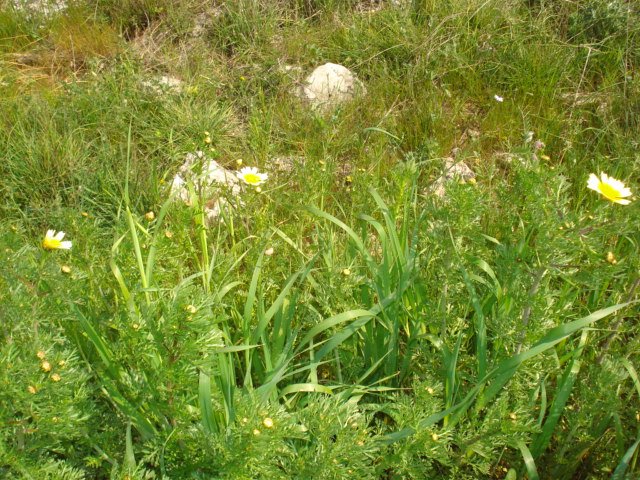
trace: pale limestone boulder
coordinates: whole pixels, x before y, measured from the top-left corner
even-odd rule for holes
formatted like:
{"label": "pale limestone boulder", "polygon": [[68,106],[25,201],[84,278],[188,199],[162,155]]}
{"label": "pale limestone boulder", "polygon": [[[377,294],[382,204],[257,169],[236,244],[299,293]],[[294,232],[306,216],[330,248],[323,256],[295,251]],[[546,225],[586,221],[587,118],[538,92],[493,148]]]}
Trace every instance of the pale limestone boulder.
{"label": "pale limestone boulder", "polygon": [[445,198],[446,192],[446,186],[452,182],[465,183],[476,183],[476,178],[475,173],[471,170],[469,166],[462,161],[455,162],[453,158],[448,158],[445,163],[444,173],[433,183],[426,193],[431,193],[442,199]]}
{"label": "pale limestone boulder", "polygon": [[33,14],[37,14],[45,16],[51,16],[67,8],[67,0],[14,0],[12,2],[15,9],[26,11]]}
{"label": "pale limestone boulder", "polygon": [[183,81],[174,77],[166,76],[159,76],[141,82],[142,86],[157,95],[172,94],[180,94],[183,90]]}
{"label": "pale limestone boulder", "polygon": [[171,182],[170,193],[175,199],[180,200],[186,204],[191,204],[191,194],[188,187],[189,182],[193,183],[194,192],[202,191],[205,199],[205,213],[210,223],[221,218],[222,211],[243,204],[239,198],[241,191],[240,181],[234,171],[225,168],[212,159],[205,156],[203,152],[198,151],[194,154],[190,153],[186,156],[185,161]]}
{"label": "pale limestone boulder", "polygon": [[313,71],[306,79],[299,92],[299,96],[315,108],[319,107],[323,109],[352,101],[358,95],[366,95],[366,89],[360,80],[348,69],[341,65],[330,63],[326,63]]}

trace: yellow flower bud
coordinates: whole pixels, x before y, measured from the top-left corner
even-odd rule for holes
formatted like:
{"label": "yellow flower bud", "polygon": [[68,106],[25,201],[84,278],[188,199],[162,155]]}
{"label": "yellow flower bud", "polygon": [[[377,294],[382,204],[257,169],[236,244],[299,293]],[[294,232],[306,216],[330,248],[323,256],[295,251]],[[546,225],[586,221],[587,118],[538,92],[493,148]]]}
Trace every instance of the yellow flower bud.
{"label": "yellow flower bud", "polygon": [[56,373],[55,373],[51,375],[51,380],[55,382],[59,382],[61,379],[60,375],[59,375]]}
{"label": "yellow flower bud", "polygon": [[274,426],[274,422],[273,421],[270,417],[266,417],[263,421],[264,426],[267,428],[271,428]]}
{"label": "yellow flower bud", "polygon": [[155,219],[155,213],[152,211],[150,211],[145,214],[145,218],[149,221],[151,221]]}
{"label": "yellow flower bud", "polygon": [[41,369],[45,372],[48,372],[52,370],[52,366],[50,362],[45,360],[46,361],[43,361],[41,365]]}
{"label": "yellow flower bud", "polygon": [[46,353],[42,350],[38,350],[36,354],[37,358],[41,360],[42,360],[46,357]]}
{"label": "yellow flower bud", "polygon": [[62,265],[64,266],[61,266],[61,271],[66,274],[72,273],[71,272],[72,270],[70,266],[66,265]]}

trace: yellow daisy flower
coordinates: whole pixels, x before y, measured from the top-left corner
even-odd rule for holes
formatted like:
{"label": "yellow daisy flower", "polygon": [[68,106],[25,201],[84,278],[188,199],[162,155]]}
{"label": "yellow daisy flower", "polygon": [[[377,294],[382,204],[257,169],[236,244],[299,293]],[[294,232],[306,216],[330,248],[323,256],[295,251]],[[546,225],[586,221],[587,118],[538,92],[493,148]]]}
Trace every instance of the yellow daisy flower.
{"label": "yellow daisy flower", "polygon": [[605,173],[601,173],[601,177],[599,178],[594,174],[592,173],[589,178],[587,187],[601,194],[603,197],[612,202],[627,205],[631,202],[623,197],[628,197],[632,194],[629,188],[625,187],[624,183],[612,177],[610,177]]}
{"label": "yellow daisy flower", "polygon": [[253,167],[243,167],[237,174],[238,178],[242,180],[247,184],[254,186],[260,185],[266,181],[269,176],[265,173],[260,173],[257,168]]}
{"label": "yellow daisy flower", "polygon": [[62,241],[65,235],[65,233],[61,231],[56,233],[54,230],[48,230],[43,241],[43,247],[48,250],[61,249],[69,249],[73,246],[71,241]]}

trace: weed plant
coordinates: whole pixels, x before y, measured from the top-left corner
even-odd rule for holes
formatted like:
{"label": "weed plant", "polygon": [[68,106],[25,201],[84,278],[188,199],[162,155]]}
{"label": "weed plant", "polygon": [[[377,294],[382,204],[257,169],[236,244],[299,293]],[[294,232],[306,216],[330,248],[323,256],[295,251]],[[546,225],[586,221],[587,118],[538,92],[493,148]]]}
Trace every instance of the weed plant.
{"label": "weed plant", "polygon": [[[633,2],[580,0],[573,2],[470,0],[433,1],[233,0],[223,2],[78,0],[55,14],[0,2],[0,361],[0,478],[69,479],[280,479],[631,479],[640,474],[640,382],[638,375],[639,201],[640,11]],[[236,200],[222,186],[217,194],[231,200],[217,221],[208,221],[205,210],[211,200],[190,180],[188,202],[169,189],[188,154],[201,151],[232,171],[250,165],[269,175],[259,190],[245,184]],[[326,111],[311,109],[293,96],[307,72],[328,61],[350,67],[368,87],[365,97]],[[590,174],[605,172],[631,188],[630,204],[613,203],[587,187]],[[442,197],[434,189],[453,162],[465,162],[476,174],[472,182],[453,178]],[[44,249],[43,237],[52,228],[74,243],[70,249]],[[163,83],[162,76],[182,81],[179,88]]]}

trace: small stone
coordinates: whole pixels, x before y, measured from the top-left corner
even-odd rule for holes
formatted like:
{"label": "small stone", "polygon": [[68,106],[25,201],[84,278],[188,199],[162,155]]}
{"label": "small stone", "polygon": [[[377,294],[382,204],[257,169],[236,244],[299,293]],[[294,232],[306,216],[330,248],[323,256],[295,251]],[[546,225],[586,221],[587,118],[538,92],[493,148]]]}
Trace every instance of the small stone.
{"label": "small stone", "polygon": [[326,63],[313,71],[306,79],[303,86],[299,89],[298,96],[302,99],[307,101],[315,108],[327,109],[329,107],[349,102],[353,100],[357,95],[365,95],[366,91],[365,87],[349,69],[341,65],[330,63]]}
{"label": "small stone", "polygon": [[171,182],[171,193],[176,199],[181,201],[187,206],[191,206],[191,195],[187,185],[190,181],[196,191],[202,191],[206,199],[204,211],[208,221],[212,222],[220,219],[223,209],[231,208],[238,203],[242,205],[242,201],[234,201],[235,197],[239,197],[242,190],[236,173],[223,167],[214,160],[206,156],[203,151],[187,154],[184,163]]}
{"label": "small stone", "polygon": [[468,165],[461,161],[455,162],[452,158],[446,159],[443,175],[438,178],[433,184],[428,191],[434,194],[441,199],[445,198],[446,192],[446,185],[457,179],[458,183],[475,183],[475,175]]}
{"label": "small stone", "polygon": [[141,82],[141,85],[149,91],[157,95],[172,94],[180,94],[183,90],[183,82],[177,78],[166,76],[155,77]]}
{"label": "small stone", "polygon": [[12,3],[15,8],[21,10],[34,14],[38,14],[46,16],[50,16],[59,12],[67,8],[67,2],[64,0],[13,0]]}

